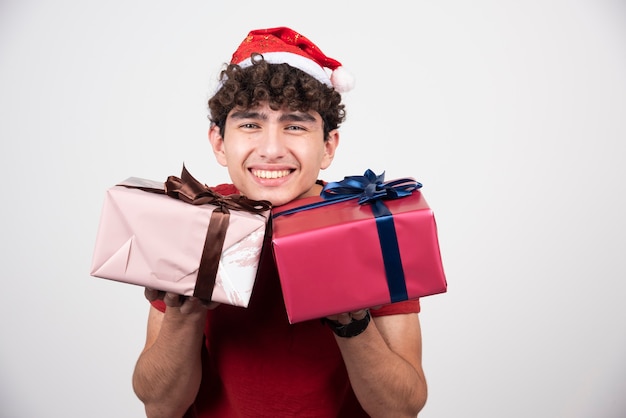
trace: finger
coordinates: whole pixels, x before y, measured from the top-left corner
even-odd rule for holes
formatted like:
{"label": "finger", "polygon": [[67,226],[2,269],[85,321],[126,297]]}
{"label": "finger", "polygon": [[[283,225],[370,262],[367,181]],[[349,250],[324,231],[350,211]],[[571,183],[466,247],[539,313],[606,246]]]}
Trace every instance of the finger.
{"label": "finger", "polygon": [[340,323],[345,325],[350,323],[352,320],[350,313],[343,313],[337,315],[336,320]]}
{"label": "finger", "polygon": [[180,307],[180,312],[184,314],[188,314],[203,308],[203,306],[199,300],[200,299],[198,299],[194,297],[190,297],[185,299],[182,303]]}
{"label": "finger", "polygon": [[355,320],[362,320],[367,314],[367,309],[361,309],[363,310],[354,311],[350,313],[351,318]]}
{"label": "finger", "polygon": [[214,309],[221,304],[220,302],[216,302],[208,300],[200,300],[201,305],[211,310]]}
{"label": "finger", "polygon": [[214,309],[221,304],[217,302],[208,301],[191,296],[189,297],[184,297],[182,304],[180,307],[180,312],[184,314],[188,314],[192,313],[196,311]]}
{"label": "finger", "polygon": [[166,305],[172,307],[180,307],[183,303],[185,298],[184,296],[169,292],[167,292],[164,297],[163,299]]}
{"label": "finger", "polygon": [[145,288],[144,290],[144,294],[147,300],[151,302],[159,299],[163,299],[165,292],[150,288]]}

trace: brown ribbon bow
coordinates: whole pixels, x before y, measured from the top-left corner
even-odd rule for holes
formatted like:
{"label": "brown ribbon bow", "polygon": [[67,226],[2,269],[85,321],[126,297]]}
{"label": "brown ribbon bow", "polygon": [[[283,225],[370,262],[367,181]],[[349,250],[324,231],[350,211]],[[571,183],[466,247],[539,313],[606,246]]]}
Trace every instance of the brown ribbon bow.
{"label": "brown ribbon bow", "polygon": [[193,296],[210,302],[215,284],[217,272],[229,223],[230,210],[246,211],[252,213],[261,213],[271,209],[271,203],[263,200],[259,201],[249,199],[241,195],[234,195],[224,196],[214,191],[194,178],[183,165],[181,177],[169,176],[165,183],[165,190],[146,187],[134,187],[145,191],[164,194],[189,204],[198,205],[208,204],[215,205],[216,209],[212,212],[199,265],[197,278]]}

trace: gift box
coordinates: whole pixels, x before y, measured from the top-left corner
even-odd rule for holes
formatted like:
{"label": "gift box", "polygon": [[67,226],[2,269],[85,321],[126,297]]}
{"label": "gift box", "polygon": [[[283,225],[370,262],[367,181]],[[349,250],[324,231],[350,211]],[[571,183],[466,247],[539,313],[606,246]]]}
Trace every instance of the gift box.
{"label": "gift box", "polygon": [[442,264],[435,219],[433,213],[419,189],[422,185],[412,179],[400,179],[385,183],[383,175],[379,176],[367,169],[364,176],[348,176],[342,182],[328,183],[320,196],[306,198],[272,209],[273,219],[272,244],[289,321],[292,323],[446,292],[447,284]]}
{"label": "gift box", "polygon": [[237,306],[247,307],[254,283],[269,214],[269,203],[248,200],[241,196],[221,196],[195,180],[184,168],[181,178],[170,176],[166,182],[157,182],[145,179],[131,178],[107,190],[102,210],[90,272],[92,276],[224,303]]}

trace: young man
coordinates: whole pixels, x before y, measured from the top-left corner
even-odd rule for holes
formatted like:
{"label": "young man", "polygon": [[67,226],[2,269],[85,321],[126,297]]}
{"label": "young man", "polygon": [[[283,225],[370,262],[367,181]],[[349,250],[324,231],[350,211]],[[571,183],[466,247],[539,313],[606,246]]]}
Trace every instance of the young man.
{"label": "young man", "polygon": [[[144,404],[148,417],[384,417],[415,417],[422,408],[428,395],[421,360],[421,335],[418,315],[419,301],[399,302],[388,306],[330,316],[327,321],[313,320],[289,325],[285,310],[278,275],[270,251],[263,252],[252,296],[248,308],[203,303],[197,299],[146,289],[146,297],[151,303],[145,347],[137,362],[133,378],[134,391]],[[338,126],[346,118],[339,91],[349,89],[349,84],[342,84],[340,63],[326,56],[305,37],[287,28],[274,28],[250,32],[221,76],[218,91],[209,101],[211,125],[208,137],[218,162],[227,168],[233,184],[215,187],[222,194],[240,193],[251,199],[269,201],[276,207],[306,196],[319,195],[322,187],[317,175],[331,164],[339,142]]]}

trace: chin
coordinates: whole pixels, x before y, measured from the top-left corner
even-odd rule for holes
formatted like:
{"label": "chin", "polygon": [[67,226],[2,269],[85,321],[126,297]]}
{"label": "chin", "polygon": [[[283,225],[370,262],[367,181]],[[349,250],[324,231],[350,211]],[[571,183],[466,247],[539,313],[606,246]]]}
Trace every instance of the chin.
{"label": "chin", "polygon": [[268,201],[274,206],[278,206],[287,203],[290,199],[285,197],[277,196],[271,193],[247,193],[243,192],[241,193],[249,199],[259,201],[263,200]]}
{"label": "chin", "polygon": [[272,202],[272,206],[274,207],[278,207],[289,203],[296,199],[281,199],[283,200],[278,200],[274,202]]}
{"label": "chin", "polygon": [[291,202],[297,199],[311,195],[311,191],[300,193],[300,191],[285,187],[278,187],[274,188],[256,189],[253,192],[248,194],[244,193],[245,196],[254,200],[265,200],[270,202],[274,207],[283,205]]}

